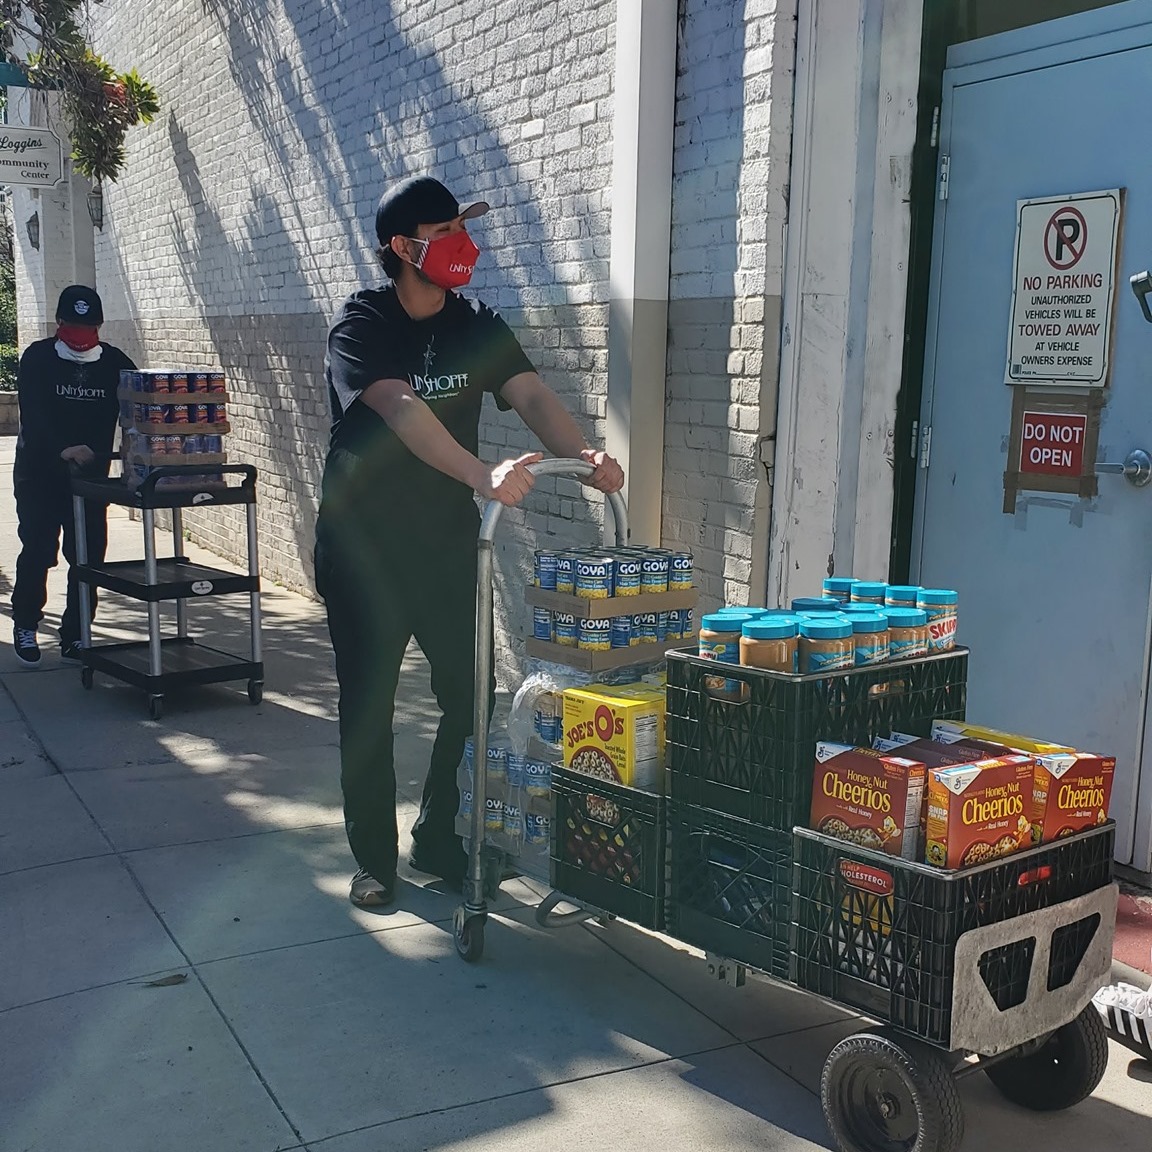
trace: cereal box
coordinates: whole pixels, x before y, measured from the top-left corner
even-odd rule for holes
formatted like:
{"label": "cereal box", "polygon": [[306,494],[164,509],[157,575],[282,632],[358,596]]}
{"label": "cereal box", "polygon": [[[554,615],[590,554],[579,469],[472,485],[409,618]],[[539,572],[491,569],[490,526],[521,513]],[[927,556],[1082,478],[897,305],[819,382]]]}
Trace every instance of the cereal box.
{"label": "cereal box", "polygon": [[617,687],[593,685],[583,688],[567,689],[563,695],[563,724],[564,766],[572,770],[645,790],[662,792],[665,724],[665,703],[663,690],[641,685]]}
{"label": "cereal box", "polygon": [[858,845],[908,859],[918,857],[926,770],[923,763],[910,759],[886,755],[876,750],[856,748],[839,744],[819,743],[816,752],[816,767],[811,810],[811,827],[820,832]]}
{"label": "cereal box", "polygon": [[927,783],[926,844],[926,862],[934,866],[952,869],[982,864],[1027,846],[1031,838],[1035,761],[1032,756],[1020,754],[929,770]]}
{"label": "cereal box", "polygon": [[971,740],[989,742],[1011,749],[1033,754],[1068,753],[1076,751],[1066,746],[1034,739],[989,728],[969,724],[962,721],[937,720],[933,723],[931,737],[935,741],[950,743]]}
{"label": "cereal box", "polygon": [[1032,821],[1032,843],[1039,844],[1089,829],[1107,820],[1116,759],[1081,753],[1053,753],[1038,756],[1034,780],[1034,807]]}

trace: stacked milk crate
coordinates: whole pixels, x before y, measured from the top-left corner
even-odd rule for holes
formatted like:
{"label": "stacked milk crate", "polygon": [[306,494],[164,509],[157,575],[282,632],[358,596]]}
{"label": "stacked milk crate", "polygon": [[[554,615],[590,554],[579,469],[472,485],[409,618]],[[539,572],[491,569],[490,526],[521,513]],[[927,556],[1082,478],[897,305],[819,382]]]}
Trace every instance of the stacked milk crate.
{"label": "stacked milk crate", "polygon": [[130,488],[138,488],[158,467],[197,469],[161,477],[156,485],[171,488],[214,486],[224,483],[218,467],[227,462],[222,438],[230,431],[227,414],[228,398],[223,371],[185,370],[122,370],[118,392],[123,440],[124,475]]}

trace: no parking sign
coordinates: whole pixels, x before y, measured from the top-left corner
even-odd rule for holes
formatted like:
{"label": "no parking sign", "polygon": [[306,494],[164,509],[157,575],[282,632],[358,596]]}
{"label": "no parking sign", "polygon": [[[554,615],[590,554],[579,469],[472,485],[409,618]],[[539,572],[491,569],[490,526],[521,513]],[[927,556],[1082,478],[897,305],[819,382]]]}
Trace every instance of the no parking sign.
{"label": "no parking sign", "polygon": [[1122,201],[1120,189],[1018,201],[1012,309],[1005,383],[1040,383],[1086,387],[1104,387],[1108,378],[1117,251]]}

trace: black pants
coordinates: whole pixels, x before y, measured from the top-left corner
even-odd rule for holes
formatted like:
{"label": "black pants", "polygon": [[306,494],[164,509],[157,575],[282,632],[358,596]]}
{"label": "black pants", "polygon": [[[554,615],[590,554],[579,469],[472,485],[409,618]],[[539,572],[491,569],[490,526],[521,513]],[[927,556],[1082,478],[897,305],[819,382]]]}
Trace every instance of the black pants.
{"label": "black pants", "polygon": [[[76,538],[69,478],[65,472],[41,474],[17,471],[13,474],[18,521],[18,533],[22,547],[16,565],[16,577],[12,595],[13,620],[16,627],[35,630],[41,621],[47,597],[48,571],[57,565],[61,531],[63,535],[63,552],[69,567],[66,608],[60,626],[61,644],[68,644],[80,640],[79,592],[74,567],[76,560]],[[86,501],[86,537],[89,563],[100,564],[105,557],[107,542],[106,506]],[[97,599],[95,588],[90,588],[92,613],[94,618]]]}
{"label": "black pants", "polygon": [[385,540],[358,527],[337,526],[322,510],[316,555],[317,588],[325,601],[340,691],[341,780],[347,836],[357,864],[385,883],[394,875],[398,852],[394,750],[395,695],[405,650],[413,635],[431,666],[431,690],[442,713],[424,786],[421,811],[412,835],[421,853],[435,859],[450,859],[462,849],[454,824],[459,801],[456,774],[466,739],[473,731],[476,574],[476,537],[474,529],[430,545],[390,534]]}

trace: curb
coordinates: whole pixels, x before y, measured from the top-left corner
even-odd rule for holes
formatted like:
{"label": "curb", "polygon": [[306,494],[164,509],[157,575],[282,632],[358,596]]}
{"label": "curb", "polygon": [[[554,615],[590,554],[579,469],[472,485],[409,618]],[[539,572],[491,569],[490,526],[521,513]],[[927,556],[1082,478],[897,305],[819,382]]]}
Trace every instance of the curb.
{"label": "curb", "polygon": [[1139,987],[1144,990],[1152,989],[1152,975],[1134,968],[1117,960],[1113,960],[1111,978],[1113,983],[1124,982]]}

